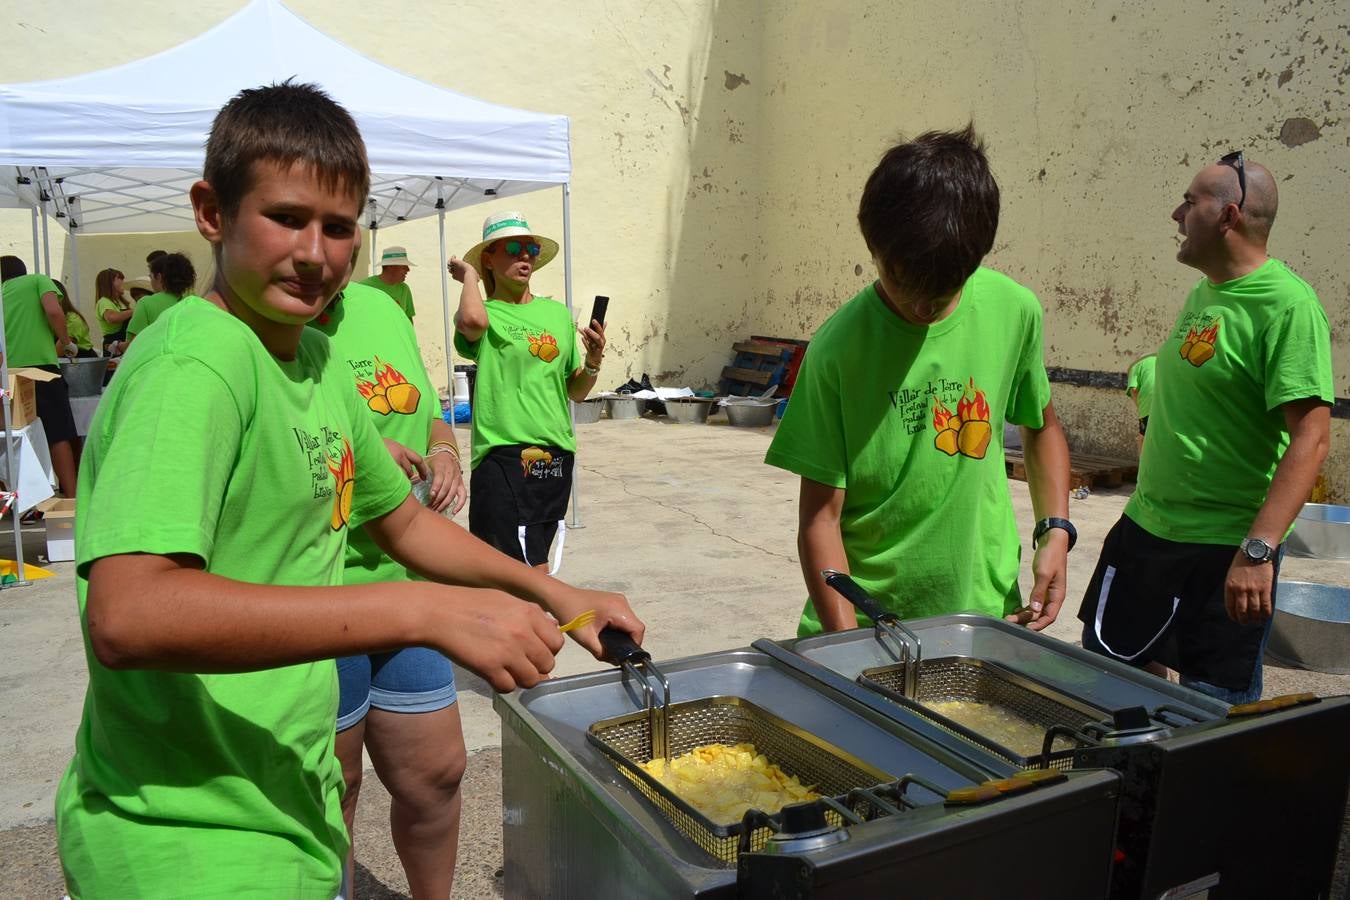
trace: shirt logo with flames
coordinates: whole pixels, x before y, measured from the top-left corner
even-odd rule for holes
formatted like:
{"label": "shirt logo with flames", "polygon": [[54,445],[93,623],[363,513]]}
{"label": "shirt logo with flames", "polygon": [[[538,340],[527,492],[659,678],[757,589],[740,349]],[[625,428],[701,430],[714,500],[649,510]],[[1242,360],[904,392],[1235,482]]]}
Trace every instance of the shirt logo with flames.
{"label": "shirt logo with flames", "polygon": [[538,335],[526,334],[530,354],[546,363],[550,363],[559,356],[560,351],[555,337],[549,333],[544,332]]}
{"label": "shirt logo with flames", "polygon": [[935,447],[950,456],[961,455],[974,459],[984,459],[991,439],[990,410],[983,391],[976,387],[972,376],[958,403],[955,415],[945,406],[937,395],[933,397],[934,427],[936,431]]}
{"label": "shirt logo with flames", "polygon": [[333,530],[338,531],[349,523],[354,489],[354,460],[351,446],[345,436],[342,440],[342,452],[340,458],[336,460],[327,456],[327,465],[334,479],[334,504],[330,523]]}
{"label": "shirt logo with flames", "polygon": [[420,391],[392,366],[376,357],[375,383],[357,379],[358,390],[369,406],[375,412],[385,416],[395,413],[403,415],[410,415],[416,411],[420,398]]}
{"label": "shirt logo with flames", "polygon": [[1221,319],[1217,318],[1202,330],[1197,331],[1194,326],[1190,327],[1186,336],[1180,348],[1180,356],[1198,368],[1214,356]]}

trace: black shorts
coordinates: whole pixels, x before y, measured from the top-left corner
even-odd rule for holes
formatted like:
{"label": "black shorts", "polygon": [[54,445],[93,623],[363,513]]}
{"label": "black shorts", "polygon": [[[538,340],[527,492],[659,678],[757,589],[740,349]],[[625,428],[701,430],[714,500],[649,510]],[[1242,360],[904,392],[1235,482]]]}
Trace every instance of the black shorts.
{"label": "black shorts", "polygon": [[1146,416],[1138,419],[1139,429],[1138,433],[1145,436],[1149,417]]}
{"label": "black shorts", "polygon": [[[1077,617],[1085,624],[1083,647],[1139,667],[1155,660],[1191,678],[1234,690],[1244,690],[1251,684],[1254,667],[1259,665],[1266,624],[1241,625],[1227,615],[1224,586],[1227,574],[1238,550],[1236,546],[1174,542],[1156,537],[1123,515],[1107,536]],[[1272,591],[1278,584],[1280,554],[1276,553]]]}
{"label": "black shorts", "polygon": [[533,566],[548,563],[550,547],[564,522],[570,496],[574,459],[573,454],[555,447],[540,447],[532,445],[512,445],[492,448],[472,471],[470,483],[469,531],[480,539],[512,557]]}
{"label": "black shorts", "polygon": [[[69,402],[68,386],[65,379],[59,378],[50,381],[42,382],[34,382],[37,413],[43,424],[43,429],[49,447],[77,438],[77,432]],[[43,365],[36,368],[59,374],[60,370],[58,366]]]}

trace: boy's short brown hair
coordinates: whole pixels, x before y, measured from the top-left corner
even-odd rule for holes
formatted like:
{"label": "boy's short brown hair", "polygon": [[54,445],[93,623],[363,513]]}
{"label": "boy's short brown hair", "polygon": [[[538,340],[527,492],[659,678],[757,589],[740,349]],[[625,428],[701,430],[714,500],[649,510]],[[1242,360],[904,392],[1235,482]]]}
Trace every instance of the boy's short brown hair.
{"label": "boy's short brown hair", "polygon": [[319,87],[309,84],[287,82],[243,90],[224,105],[215,118],[207,144],[203,177],[211,186],[225,216],[236,214],[243,198],[252,185],[255,163],[266,161],[286,168],[300,163],[311,167],[324,188],[351,194],[359,207],[364,206],[370,183],[369,164],[363,139],[351,115]]}
{"label": "boy's short brown hair", "polygon": [[999,215],[999,188],[990,170],[982,142],[971,124],[957,132],[930,131],[911,141],[899,143],[886,152],[866,183],[857,217],[868,250],[909,299],[927,301],[952,294],[964,284],[993,246]]}

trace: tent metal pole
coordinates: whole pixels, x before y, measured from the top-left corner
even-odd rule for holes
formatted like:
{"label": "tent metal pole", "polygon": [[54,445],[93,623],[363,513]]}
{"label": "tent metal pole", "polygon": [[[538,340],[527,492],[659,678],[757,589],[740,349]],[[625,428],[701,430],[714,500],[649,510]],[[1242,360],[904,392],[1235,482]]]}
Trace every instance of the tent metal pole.
{"label": "tent metal pole", "polygon": [[443,203],[438,197],[438,218],[440,261],[440,277],[442,297],[444,340],[446,367],[447,390],[450,397],[452,411],[454,406],[453,332],[451,320],[448,282],[449,278],[445,236],[445,219],[446,211]]}
{"label": "tent metal pole", "polygon": [[30,207],[33,245],[33,255],[32,262],[34,270],[38,269],[41,250],[39,236],[39,213],[36,205]]}
{"label": "tent metal pole", "polygon": [[[13,586],[26,584],[22,536],[22,526],[17,494],[18,486],[15,476],[16,468],[16,455],[21,445],[17,442],[11,424],[13,420],[13,398],[9,391],[8,357],[0,353],[0,386],[4,391],[3,401],[0,405],[5,433],[6,467],[5,486],[12,495],[10,511],[15,550],[15,571],[17,582]],[[0,285],[0,346],[4,345],[3,287]]]}
{"label": "tent metal pole", "polygon": [[80,270],[78,251],[78,243],[75,230],[75,222],[72,221],[68,237],[71,252],[72,272],[72,296],[67,299],[78,309],[78,302],[77,298],[81,297]]}
{"label": "tent metal pole", "polygon": [[[570,184],[566,181],[562,185],[562,200],[564,241],[563,248],[565,300],[570,318],[573,318],[572,249],[570,211]],[[574,462],[571,495],[572,521],[570,527],[575,529],[585,527],[581,522],[578,485],[580,478],[580,468]],[[575,436],[575,415],[576,403],[569,400],[569,414],[572,420],[573,431]]]}
{"label": "tent metal pole", "polygon": [[44,188],[40,201],[42,208],[41,223],[43,268],[42,273],[51,278],[50,249],[47,215],[47,195]]}

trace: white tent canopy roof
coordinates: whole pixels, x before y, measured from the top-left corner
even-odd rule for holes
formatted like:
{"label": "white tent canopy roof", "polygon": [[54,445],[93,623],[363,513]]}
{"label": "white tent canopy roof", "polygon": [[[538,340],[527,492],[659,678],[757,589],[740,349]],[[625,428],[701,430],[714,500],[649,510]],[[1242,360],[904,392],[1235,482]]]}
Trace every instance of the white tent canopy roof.
{"label": "white tent canopy roof", "polygon": [[[217,110],[241,89],[288,80],[318,84],[353,114],[366,140],[372,171],[372,194],[366,224],[387,225],[481,202],[488,196],[508,196],[567,183],[570,173],[568,118],[501,107],[431,85],[375,63],[321,33],[274,0],[254,0],[241,11],[202,35],[154,56],[110,69],[65,79],[0,86],[0,205],[36,205],[45,192],[61,225],[81,233],[180,231],[193,228],[186,190],[200,175],[206,137]],[[210,62],[229,58],[228,66]]]}

